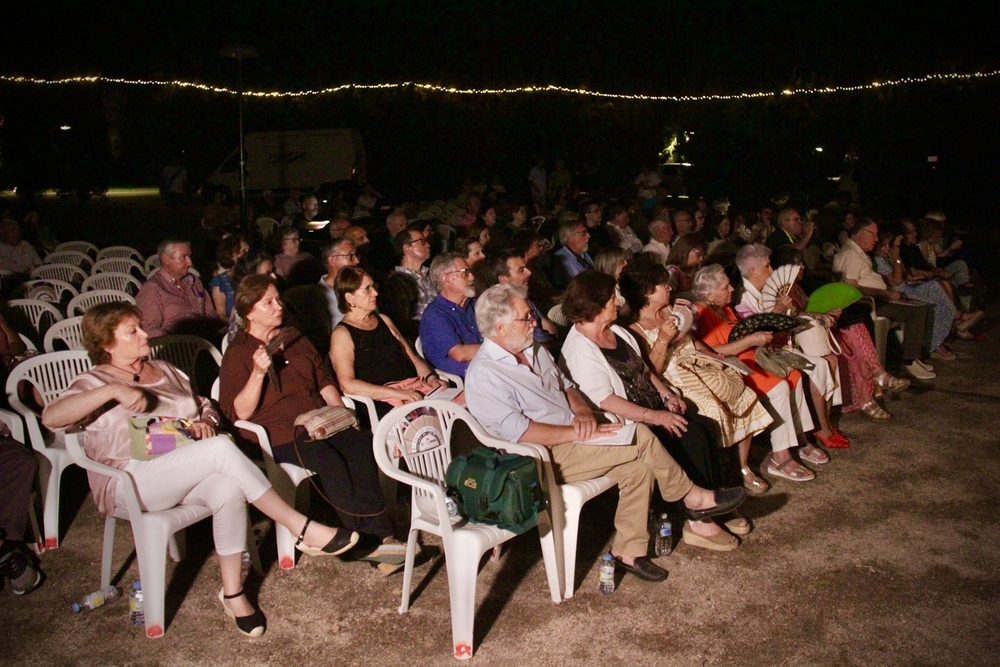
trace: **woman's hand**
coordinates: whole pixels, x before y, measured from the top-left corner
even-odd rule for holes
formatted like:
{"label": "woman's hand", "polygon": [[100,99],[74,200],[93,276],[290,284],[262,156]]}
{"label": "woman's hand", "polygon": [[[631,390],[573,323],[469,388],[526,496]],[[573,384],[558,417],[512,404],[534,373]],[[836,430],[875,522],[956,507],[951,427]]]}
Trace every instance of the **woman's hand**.
{"label": "woman's hand", "polygon": [[425,397],[421,393],[415,390],[394,390],[393,397],[405,403],[407,403],[421,400]]}
{"label": "woman's hand", "polygon": [[772,340],[774,336],[772,332],[758,331],[747,337],[748,341],[751,343],[751,347],[760,347],[769,344]]}
{"label": "woman's hand", "polygon": [[216,435],[216,431],[214,425],[204,419],[200,419],[191,423],[190,430],[195,440],[200,440],[212,437]]}
{"label": "woman's hand", "polygon": [[431,375],[425,380],[430,387],[432,391],[441,388],[448,388],[448,382],[436,375]]}
{"label": "woman's hand", "polygon": [[659,410],[650,413],[651,423],[661,426],[677,437],[681,437],[683,433],[687,431],[687,420],[681,416],[665,410]]}
{"label": "woman's hand", "polygon": [[683,415],[686,411],[687,406],[684,400],[674,394],[670,394],[663,397],[664,402],[666,407],[671,413]]}
{"label": "woman's hand", "polygon": [[272,360],[270,356],[266,351],[265,346],[261,345],[254,353],[252,357],[254,366],[253,371],[260,379],[265,375],[272,364]]}
{"label": "woman's hand", "polygon": [[669,345],[677,335],[678,331],[676,323],[673,317],[668,313],[664,321],[660,326],[657,341],[664,341],[664,344]]}
{"label": "woman's hand", "polygon": [[150,395],[139,387],[118,383],[114,383],[115,400],[125,409],[136,414],[145,414],[153,407],[150,404]]}

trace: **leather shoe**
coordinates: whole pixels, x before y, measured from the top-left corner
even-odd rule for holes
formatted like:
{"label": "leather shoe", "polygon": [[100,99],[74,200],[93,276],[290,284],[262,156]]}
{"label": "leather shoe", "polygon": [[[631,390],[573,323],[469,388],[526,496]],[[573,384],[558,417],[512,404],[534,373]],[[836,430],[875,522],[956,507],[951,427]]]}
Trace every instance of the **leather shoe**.
{"label": "leather shoe", "polygon": [[632,565],[628,565],[618,557],[615,557],[616,566],[634,575],[643,580],[653,582],[659,582],[665,580],[668,575],[667,571],[653,563],[650,558],[646,556],[636,557]]}
{"label": "leather shoe", "polygon": [[712,517],[731,512],[740,506],[746,498],[746,493],[744,489],[737,487],[722,488],[715,491],[715,497],[716,505],[708,508],[700,509],[693,509],[685,507],[685,511],[687,518],[693,521],[697,521],[704,518]]}

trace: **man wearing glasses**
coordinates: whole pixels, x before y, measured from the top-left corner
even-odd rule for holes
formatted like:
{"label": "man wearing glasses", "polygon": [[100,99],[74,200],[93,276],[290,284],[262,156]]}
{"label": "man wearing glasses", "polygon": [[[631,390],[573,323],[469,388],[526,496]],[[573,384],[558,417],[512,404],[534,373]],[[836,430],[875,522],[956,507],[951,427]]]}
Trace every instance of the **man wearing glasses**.
{"label": "man wearing glasses", "polygon": [[437,256],[431,263],[429,274],[439,294],[425,309],[419,326],[420,338],[424,357],[436,369],[454,374],[464,378],[468,364],[477,352],[483,340],[475,322],[475,291],[473,287],[473,276],[463,255],[459,253],[448,252]]}
{"label": "man wearing glasses", "polygon": [[538,444],[548,448],[559,484],[608,476],[618,484],[620,493],[615,519],[616,535],[611,549],[618,567],[647,581],[664,581],[668,574],[647,556],[649,537],[647,527],[649,504],[655,484],[667,502],[682,500],[691,521],[730,512],[746,499],[742,488],[721,489],[715,492],[695,486],[644,424],[600,424],[577,388],[557,367],[547,349],[532,345],[534,322],[529,305],[516,287],[496,284],[481,295],[476,306],[476,322],[485,340],[469,366],[466,378],[466,399],[469,410],[489,433],[506,441]]}
{"label": "man wearing glasses", "polygon": [[348,266],[356,266],[359,262],[356,245],[352,240],[345,239],[328,244],[324,247],[323,260],[328,272],[320,278],[319,283],[322,287],[327,301],[331,321],[330,330],[336,327],[343,318],[343,314],[340,311],[334,285],[335,279],[342,269]]}
{"label": "man wearing glasses", "polygon": [[929,380],[936,377],[932,366],[922,361],[922,357],[929,356],[929,338],[926,326],[933,318],[928,316],[928,305],[921,302],[905,299],[899,292],[889,289],[881,275],[874,270],[869,254],[876,246],[878,239],[878,226],[873,220],[864,220],[855,226],[849,239],[845,242],[833,260],[833,270],[839,274],[844,282],[855,287],[864,294],[875,298],[877,314],[903,324],[902,352],[904,368],[911,376],[919,380]]}
{"label": "man wearing glasses", "polygon": [[815,232],[815,226],[813,222],[804,220],[798,210],[791,208],[787,208],[780,211],[777,218],[779,228],[767,237],[765,244],[774,252],[784,245],[791,245],[797,249],[803,251],[807,248]]}
{"label": "man wearing glasses", "polygon": [[414,229],[405,229],[395,236],[394,244],[400,263],[388,277],[378,297],[379,310],[390,318],[407,340],[414,343],[419,334],[419,323],[427,306],[438,294],[430,278],[428,268],[422,265],[429,259],[431,248],[422,231]]}
{"label": "man wearing glasses", "polygon": [[559,228],[558,235],[562,247],[556,251],[553,257],[553,284],[563,289],[574,276],[586,270],[594,268],[593,260],[588,253],[590,234],[585,224],[575,220],[570,220],[562,223]]}

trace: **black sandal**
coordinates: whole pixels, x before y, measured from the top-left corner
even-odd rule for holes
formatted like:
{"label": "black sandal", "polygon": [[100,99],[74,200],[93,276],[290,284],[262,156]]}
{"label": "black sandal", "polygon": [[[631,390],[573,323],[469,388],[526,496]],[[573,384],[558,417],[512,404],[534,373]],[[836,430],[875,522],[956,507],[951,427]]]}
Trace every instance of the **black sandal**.
{"label": "black sandal", "polygon": [[258,637],[265,633],[266,625],[266,619],[263,613],[259,609],[255,609],[251,615],[239,617],[225,604],[225,600],[234,599],[244,595],[242,588],[238,593],[231,595],[225,595],[224,590],[220,590],[219,594],[219,598],[227,615],[235,621],[237,627],[242,634],[251,637]]}
{"label": "black sandal", "polygon": [[360,537],[356,531],[348,531],[342,528],[338,528],[335,535],[324,547],[320,548],[312,547],[302,544],[304,538],[307,530],[312,521],[308,517],[297,540],[293,546],[303,553],[312,556],[336,556],[345,553],[356,545]]}

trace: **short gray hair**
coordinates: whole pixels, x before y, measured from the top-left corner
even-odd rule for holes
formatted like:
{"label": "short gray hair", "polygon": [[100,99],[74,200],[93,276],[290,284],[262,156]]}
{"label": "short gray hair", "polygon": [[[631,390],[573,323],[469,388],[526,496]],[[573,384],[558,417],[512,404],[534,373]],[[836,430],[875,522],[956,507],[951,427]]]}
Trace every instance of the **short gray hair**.
{"label": "short gray hair", "polygon": [[526,299],[523,291],[510,285],[498,284],[489,288],[478,297],[475,308],[476,322],[481,335],[485,338],[489,338],[495,333],[498,326],[502,324],[509,324],[513,321],[515,314],[514,304],[516,299]]}
{"label": "short gray hair", "polygon": [[742,276],[746,277],[750,271],[762,265],[771,255],[771,249],[762,244],[747,244],[736,253],[735,262]]}
{"label": "short gray hair", "polygon": [[341,246],[350,245],[350,252],[356,251],[356,245],[352,240],[344,238],[345,239],[338,239],[325,245],[322,250],[322,258],[324,265],[327,264],[331,256],[338,253],[338,250]]}
{"label": "short gray hair", "polygon": [[582,227],[586,230],[586,225],[578,219],[574,219],[572,220],[566,220],[561,223],[558,229],[558,234],[559,242],[563,245],[567,245],[569,238],[578,227]]}
{"label": "short gray hair", "polygon": [[729,280],[723,267],[718,264],[712,264],[699,269],[695,274],[693,280],[692,290],[698,299],[704,300],[708,293],[718,288],[723,282]]}
{"label": "short gray hair", "polygon": [[441,254],[434,258],[430,265],[429,272],[429,276],[436,289],[440,292],[442,288],[445,275],[455,269],[456,261],[460,259],[465,259],[465,255],[457,252],[447,252]]}
{"label": "short gray hair", "polygon": [[189,241],[181,239],[171,238],[162,240],[158,245],[157,252],[158,256],[168,255],[172,253],[174,249],[174,246],[181,245],[186,245],[190,248],[191,245]]}
{"label": "short gray hair", "polygon": [[651,233],[660,228],[665,227],[670,225],[670,222],[662,217],[655,217],[648,225],[648,231]]}

